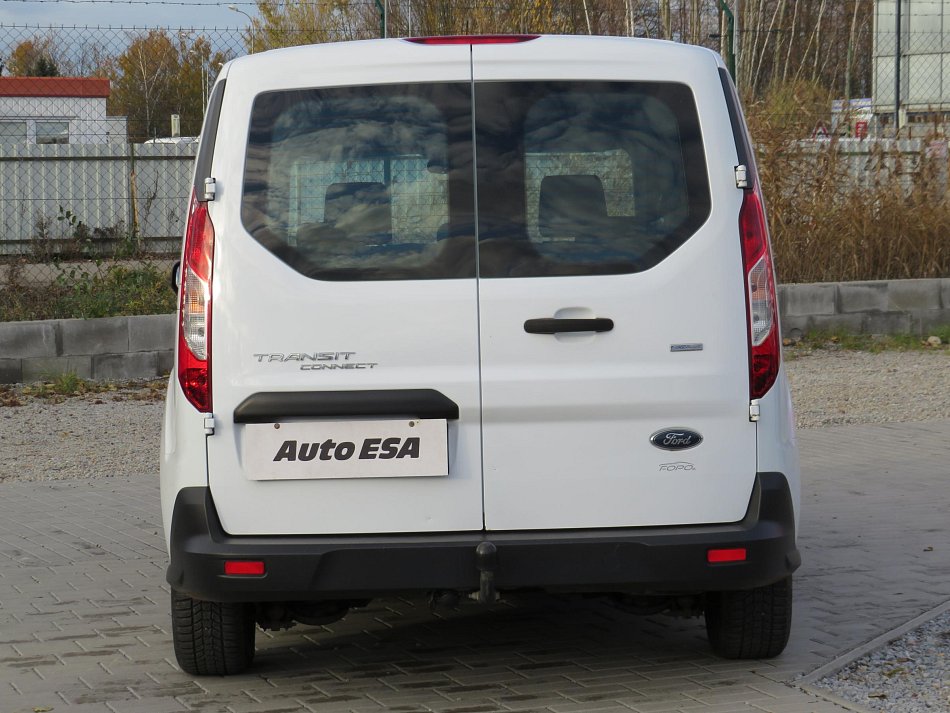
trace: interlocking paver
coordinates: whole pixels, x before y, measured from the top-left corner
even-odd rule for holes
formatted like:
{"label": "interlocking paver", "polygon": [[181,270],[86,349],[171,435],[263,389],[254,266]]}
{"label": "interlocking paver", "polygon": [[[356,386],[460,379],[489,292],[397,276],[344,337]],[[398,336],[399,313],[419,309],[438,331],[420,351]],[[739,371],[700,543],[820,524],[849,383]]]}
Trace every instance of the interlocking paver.
{"label": "interlocking paver", "polygon": [[804,474],[801,546],[805,562],[796,579],[796,613],[791,643],[782,658],[763,662],[726,662],[710,655],[701,621],[635,617],[600,601],[518,596],[488,609],[465,603],[456,611],[430,612],[423,601],[398,599],[376,602],[330,626],[258,635],[258,658],[252,673],[232,678],[192,678],[177,671],[171,647],[157,487],[155,476],[52,483],[0,483],[0,713],[29,713],[34,707],[81,713],[157,713],[190,710],[227,713],[276,711],[438,713],[617,711],[641,713],[841,713],[841,706],[788,683],[831,659],[950,598],[950,549],[944,545],[950,494],[944,484],[950,421],[924,423],[836,427],[800,433]]}

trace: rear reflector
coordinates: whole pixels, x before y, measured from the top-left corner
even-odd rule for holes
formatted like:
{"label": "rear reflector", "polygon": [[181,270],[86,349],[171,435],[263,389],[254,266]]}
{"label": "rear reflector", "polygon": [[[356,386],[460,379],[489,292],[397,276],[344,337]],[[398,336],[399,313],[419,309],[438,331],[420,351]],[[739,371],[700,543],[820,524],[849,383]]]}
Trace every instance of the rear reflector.
{"label": "rear reflector", "polygon": [[537,39],[540,35],[516,35],[499,34],[495,35],[456,35],[421,37],[407,38],[409,42],[428,45],[444,45],[509,44],[524,42]]}
{"label": "rear reflector", "polygon": [[226,575],[260,576],[265,574],[265,566],[263,561],[225,561],[224,570]]}
{"label": "rear reflector", "polygon": [[742,562],[746,560],[747,556],[747,552],[745,548],[733,548],[729,549],[712,549],[707,552],[707,563],[714,563]]}

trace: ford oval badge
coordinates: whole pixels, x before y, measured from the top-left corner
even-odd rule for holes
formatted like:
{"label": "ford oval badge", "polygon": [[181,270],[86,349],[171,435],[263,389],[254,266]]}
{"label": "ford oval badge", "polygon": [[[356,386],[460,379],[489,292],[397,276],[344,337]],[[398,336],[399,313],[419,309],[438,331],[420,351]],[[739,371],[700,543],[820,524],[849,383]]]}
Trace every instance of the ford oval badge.
{"label": "ford oval badge", "polygon": [[683,450],[695,447],[703,441],[703,437],[698,432],[684,428],[664,428],[652,434],[649,441],[656,447],[664,450],[675,451]]}

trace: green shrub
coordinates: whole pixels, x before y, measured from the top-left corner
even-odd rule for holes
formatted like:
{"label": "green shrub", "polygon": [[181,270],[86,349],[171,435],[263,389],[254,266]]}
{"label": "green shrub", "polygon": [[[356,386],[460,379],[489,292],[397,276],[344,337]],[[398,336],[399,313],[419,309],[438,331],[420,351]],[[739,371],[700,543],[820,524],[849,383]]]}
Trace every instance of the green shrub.
{"label": "green shrub", "polygon": [[86,318],[169,313],[175,310],[175,295],[169,288],[166,270],[146,261],[132,266],[115,263],[100,265],[90,272],[75,266],[69,269],[61,269],[53,284],[35,286],[11,279],[0,291],[0,321],[12,321],[66,318]]}

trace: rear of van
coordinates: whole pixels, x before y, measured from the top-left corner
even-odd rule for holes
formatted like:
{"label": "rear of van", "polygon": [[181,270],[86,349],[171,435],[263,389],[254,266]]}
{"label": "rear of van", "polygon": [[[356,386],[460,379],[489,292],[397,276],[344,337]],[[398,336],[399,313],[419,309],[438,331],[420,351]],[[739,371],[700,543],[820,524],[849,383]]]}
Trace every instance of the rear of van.
{"label": "rear of van", "polygon": [[267,628],[332,620],[367,598],[393,593],[472,594],[484,602],[518,589],[604,593],[704,612],[712,646],[726,657],[762,657],[780,654],[789,635],[800,482],[791,406],[781,358],[774,276],[760,188],[736,93],[718,55],[702,48],[626,38],[504,36],[371,41],[291,48],[238,59],[225,66],[213,91],[201,139],[183,253],[177,369],[170,381],[163,439],[162,486],[176,652],[183,669],[198,674],[236,673],[251,663],[255,623]]}

